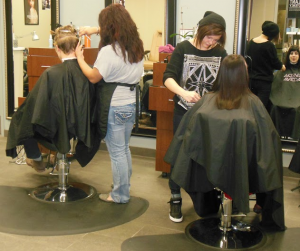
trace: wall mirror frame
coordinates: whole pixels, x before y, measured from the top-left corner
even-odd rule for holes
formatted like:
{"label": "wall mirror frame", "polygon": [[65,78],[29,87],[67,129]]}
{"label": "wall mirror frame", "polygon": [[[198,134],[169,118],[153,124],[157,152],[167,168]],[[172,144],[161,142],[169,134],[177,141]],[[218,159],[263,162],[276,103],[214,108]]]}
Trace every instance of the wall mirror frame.
{"label": "wall mirror frame", "polygon": [[[12,0],[4,0],[3,5],[4,14],[3,12],[4,26],[4,54],[6,65],[5,73],[6,73],[5,79],[6,83],[5,82],[6,90],[6,118],[10,119],[14,112],[14,77],[13,52],[12,29]],[[54,30],[59,22],[59,4],[60,0],[51,0],[51,30]]]}

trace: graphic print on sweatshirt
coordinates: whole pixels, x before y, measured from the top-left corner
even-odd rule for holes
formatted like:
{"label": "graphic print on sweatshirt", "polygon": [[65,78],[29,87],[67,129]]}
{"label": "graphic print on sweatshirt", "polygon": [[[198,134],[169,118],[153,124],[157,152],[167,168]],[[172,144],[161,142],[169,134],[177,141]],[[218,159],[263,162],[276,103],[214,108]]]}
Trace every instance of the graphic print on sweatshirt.
{"label": "graphic print on sweatshirt", "polygon": [[298,73],[287,73],[285,74],[284,75],[283,82],[295,82],[300,81],[300,74]]}
{"label": "graphic print on sweatshirt", "polygon": [[[210,92],[212,88],[213,83],[217,76],[221,61],[221,57],[203,57],[192,55],[185,54],[184,56],[183,69],[182,76],[180,81],[180,85],[184,90],[193,91],[197,92],[201,97],[206,93]],[[178,104],[187,110],[191,108],[195,103],[188,102],[178,95],[180,100]]]}

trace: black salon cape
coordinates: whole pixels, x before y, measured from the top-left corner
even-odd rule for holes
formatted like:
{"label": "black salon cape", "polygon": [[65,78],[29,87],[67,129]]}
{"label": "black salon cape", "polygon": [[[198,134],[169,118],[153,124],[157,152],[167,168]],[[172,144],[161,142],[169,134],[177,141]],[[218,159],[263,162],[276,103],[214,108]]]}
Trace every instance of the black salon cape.
{"label": "black salon cape", "polygon": [[28,95],[25,101],[14,114],[12,118],[8,134],[6,150],[7,156],[16,157],[16,146],[22,145],[24,140],[33,137],[47,147],[49,145],[62,154],[68,153],[70,149],[70,139],[77,136],[78,142],[75,155],[81,166],[85,166],[92,158],[99,148],[100,139],[97,135],[96,124],[94,126],[92,117],[96,103],[96,96],[95,87],[83,74],[76,60],[65,60],[62,64],[55,65],[47,69],[40,77],[33,89]]}
{"label": "black salon cape", "polygon": [[284,71],[277,71],[275,74],[274,79],[272,84],[272,88],[270,96],[270,100],[272,104],[272,106],[270,114],[276,128],[280,136],[291,137],[295,139],[299,139],[300,137],[300,85],[300,69],[295,67]]}
{"label": "black salon cape", "polygon": [[[255,96],[251,94],[244,98],[242,108],[231,110],[218,110],[215,104],[216,94],[207,94],[184,115],[165,156],[164,160],[174,166],[171,177],[176,183],[192,195],[194,206],[198,203],[195,199],[198,194],[208,192],[217,187],[231,196],[238,210],[245,213],[249,213],[249,193],[270,192],[271,200],[266,208],[271,210],[272,219],[281,230],[285,229],[284,222],[283,193],[283,177],[281,143],[277,132],[266,110],[260,100]],[[201,216],[202,212],[195,207],[196,212]]]}
{"label": "black salon cape", "polygon": [[292,171],[296,173],[299,173],[300,175],[300,138],[299,140],[296,147],[295,152],[296,153],[294,153],[288,168]]}

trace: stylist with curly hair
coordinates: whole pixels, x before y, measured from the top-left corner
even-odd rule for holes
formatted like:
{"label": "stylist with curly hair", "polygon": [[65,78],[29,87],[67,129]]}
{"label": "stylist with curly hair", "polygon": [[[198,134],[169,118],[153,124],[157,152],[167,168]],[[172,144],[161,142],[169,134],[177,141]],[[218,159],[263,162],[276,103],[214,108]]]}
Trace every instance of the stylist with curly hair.
{"label": "stylist with curly hair", "polygon": [[132,165],[131,154],[129,146],[129,141],[135,120],[136,112],[136,89],[141,77],[143,73],[143,58],[144,54],[143,43],[139,36],[136,25],[127,10],[121,4],[111,4],[100,12],[98,20],[99,27],[90,27],[80,30],[80,35],[100,34],[99,52],[93,68],[90,68],[88,64],[84,61],[82,46],[78,45],[76,50],[77,60],[85,76],[93,83],[98,83],[98,97],[99,105],[98,109],[99,129],[101,138],[105,137],[105,141],[110,155],[113,177],[113,188],[111,192],[107,194],[100,194],[99,198],[105,202],[126,203],[130,201],[130,179],[132,172]]}

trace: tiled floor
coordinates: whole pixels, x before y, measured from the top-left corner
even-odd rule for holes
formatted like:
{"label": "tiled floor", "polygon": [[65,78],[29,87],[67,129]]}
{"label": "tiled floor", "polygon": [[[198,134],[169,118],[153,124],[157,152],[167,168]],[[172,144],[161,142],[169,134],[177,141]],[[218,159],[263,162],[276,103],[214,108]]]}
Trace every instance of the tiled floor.
{"label": "tiled floor", "polygon": [[[190,244],[180,240],[184,235],[185,227],[191,222],[199,218],[194,211],[190,198],[184,191],[183,194],[183,208],[184,220],[181,224],[171,222],[168,217],[169,204],[167,203],[169,199],[168,179],[162,178],[160,172],[155,171],[155,159],[150,157],[137,156],[133,156],[133,171],[131,193],[133,196],[145,198],[149,203],[149,207],[143,215],[132,221],[119,226],[95,232],[75,235],[55,236],[26,236],[9,234],[0,232],[0,251],[79,251],[94,251],[98,250],[109,251],[115,251],[170,250],[174,251],[179,250],[197,250],[192,248],[186,249]],[[6,138],[0,136],[0,186],[35,187],[39,185],[44,184],[47,179],[47,174],[37,174],[28,166],[9,163],[10,159],[5,156],[5,150]],[[106,151],[99,151],[91,163],[86,168],[81,168],[76,162],[72,163],[71,170],[71,176],[79,181],[89,184],[95,187],[98,192],[108,192],[110,188],[111,182],[110,160]],[[295,187],[298,183],[299,178],[295,177],[284,177],[285,207],[285,216],[287,231],[298,230],[300,227],[300,208],[297,207],[300,203],[300,195],[299,190],[291,192],[291,188]],[[161,239],[161,249],[150,249],[156,245],[154,236],[159,236]],[[169,249],[167,244],[171,237],[175,240],[176,236],[178,245]],[[299,238],[291,238],[295,245],[287,251],[294,251],[299,250],[296,244],[300,242]],[[285,247],[279,244],[274,250],[279,250],[286,251]],[[138,245],[131,244],[137,240],[141,241],[142,246],[139,250]],[[290,156],[286,155],[283,160],[288,164]],[[1,208],[5,206],[4,202],[0,201]],[[198,250],[207,250],[199,248]]]}

